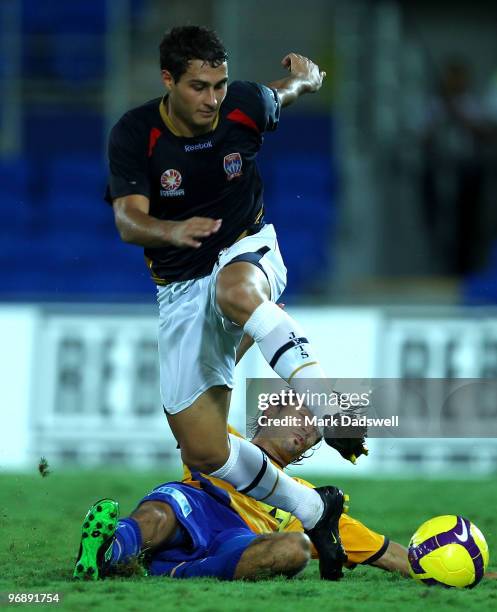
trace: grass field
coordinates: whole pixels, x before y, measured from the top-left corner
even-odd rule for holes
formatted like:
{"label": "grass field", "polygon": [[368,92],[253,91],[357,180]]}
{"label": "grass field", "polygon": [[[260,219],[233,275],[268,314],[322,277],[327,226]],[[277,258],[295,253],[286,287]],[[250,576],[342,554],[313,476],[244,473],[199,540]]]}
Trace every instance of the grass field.
{"label": "grass field", "polygon": [[[113,610],[128,611],[191,610],[198,612],[225,610],[279,610],[311,612],[315,610],[353,611],[456,610],[497,610],[497,581],[484,581],[474,590],[449,590],[422,587],[409,580],[368,567],[347,571],[341,583],[325,583],[318,579],[316,562],[312,562],[299,578],[292,580],[281,579],[256,583],[223,583],[212,580],[177,581],[164,578],[109,579],[98,583],[78,583],[71,580],[72,566],[77,550],[81,521],[89,505],[98,498],[108,496],[118,498],[123,513],[129,512],[140,497],[167,478],[155,473],[55,472],[45,478],[27,475],[0,475],[0,491],[1,507],[0,592],[61,593],[62,602],[57,607],[73,611]],[[448,513],[466,515],[481,528],[487,539],[491,554],[490,568],[495,572],[497,558],[491,556],[497,550],[497,488],[494,481],[395,481],[353,480],[339,483],[351,495],[351,515],[394,540],[406,544],[411,534],[420,523],[434,515]],[[16,604],[17,607],[53,608],[54,604]]]}

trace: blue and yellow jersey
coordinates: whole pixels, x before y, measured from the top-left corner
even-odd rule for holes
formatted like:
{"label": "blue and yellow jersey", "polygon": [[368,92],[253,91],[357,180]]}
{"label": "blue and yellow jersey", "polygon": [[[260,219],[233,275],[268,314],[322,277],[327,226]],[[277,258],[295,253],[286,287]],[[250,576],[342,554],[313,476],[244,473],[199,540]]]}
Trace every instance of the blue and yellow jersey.
{"label": "blue and yellow jersey", "polygon": [[[260,534],[285,531],[290,531],[304,532],[303,524],[290,513],[256,500],[239,492],[227,482],[211,476],[202,474],[193,476],[188,467],[184,465],[184,474],[183,483],[198,488],[202,488],[217,498],[223,503],[230,506],[244,521],[254,533]],[[343,513],[339,525],[342,542],[348,556],[349,563],[354,564],[370,562],[380,557],[385,551],[388,545],[387,538],[369,529],[358,521]],[[293,478],[305,486],[314,487],[314,485],[302,478]],[[233,427],[229,426],[229,433],[244,438]],[[318,556],[313,550],[313,557]],[[282,468],[273,462],[278,469]]]}

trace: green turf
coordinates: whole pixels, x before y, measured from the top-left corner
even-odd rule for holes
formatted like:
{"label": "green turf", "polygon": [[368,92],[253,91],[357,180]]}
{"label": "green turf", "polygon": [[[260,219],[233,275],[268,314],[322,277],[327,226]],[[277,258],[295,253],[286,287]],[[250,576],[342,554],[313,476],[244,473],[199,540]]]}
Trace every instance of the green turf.
{"label": "green turf", "polygon": [[[267,581],[256,583],[223,583],[212,580],[177,581],[164,578],[109,579],[98,583],[74,582],[71,576],[79,539],[81,521],[91,503],[101,497],[115,497],[120,501],[122,513],[129,512],[140,497],[166,479],[159,474],[107,473],[56,472],[46,477],[22,475],[0,475],[0,523],[1,527],[0,568],[0,592],[58,592],[63,596],[58,608],[77,611],[112,610],[191,610],[197,612],[225,610],[279,610],[311,612],[315,610],[353,611],[446,610],[497,610],[497,581],[484,581],[474,590],[457,591],[422,587],[411,581],[373,568],[360,568],[347,572],[341,583],[326,583],[318,580],[316,561],[298,579]],[[448,513],[465,515],[476,523],[486,536],[491,551],[497,551],[497,530],[496,523],[497,493],[495,481],[397,481],[354,480],[340,483],[351,496],[351,514],[374,529],[405,545],[418,524],[434,515]],[[491,559],[491,569],[496,572],[496,559]],[[54,608],[37,603],[36,609]]]}

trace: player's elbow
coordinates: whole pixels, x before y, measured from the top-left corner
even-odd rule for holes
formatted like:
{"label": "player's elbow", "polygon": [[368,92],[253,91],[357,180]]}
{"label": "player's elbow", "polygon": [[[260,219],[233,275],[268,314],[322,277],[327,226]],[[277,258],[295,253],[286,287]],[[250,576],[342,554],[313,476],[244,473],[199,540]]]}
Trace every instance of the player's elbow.
{"label": "player's elbow", "polygon": [[148,199],[143,196],[134,195],[118,198],[113,201],[114,221],[122,242],[133,244],[142,244],[139,240],[139,233],[140,224],[144,216],[148,217],[149,203]]}
{"label": "player's elbow", "polygon": [[146,246],[146,243],[143,243],[140,236],[140,232],[136,230],[136,226],[131,219],[124,214],[115,214],[115,225],[118,231],[119,235],[121,239],[124,243],[142,246]]}
{"label": "player's elbow", "polygon": [[118,222],[116,218],[116,227],[118,231],[120,237],[123,242],[129,244],[134,244],[134,238],[133,234],[128,225],[122,222]]}
{"label": "player's elbow", "polygon": [[127,243],[131,243],[133,238],[131,230],[129,221],[122,207],[114,205],[114,221],[120,237],[123,242]]}

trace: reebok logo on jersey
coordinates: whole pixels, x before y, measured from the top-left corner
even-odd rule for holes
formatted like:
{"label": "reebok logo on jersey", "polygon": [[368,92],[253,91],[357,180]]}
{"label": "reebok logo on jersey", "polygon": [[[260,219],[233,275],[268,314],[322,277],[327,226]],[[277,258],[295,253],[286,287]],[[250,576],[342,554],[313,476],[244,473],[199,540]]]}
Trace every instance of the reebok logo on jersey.
{"label": "reebok logo on jersey", "polygon": [[193,152],[213,148],[213,145],[211,140],[204,142],[193,145],[184,145],[184,148],[185,152]]}
{"label": "reebok logo on jersey", "polygon": [[160,191],[160,195],[165,197],[178,196],[183,196],[185,192],[184,193],[184,189],[179,189],[182,182],[182,177],[179,171],[175,169],[169,169],[162,173],[160,181],[163,188]]}

